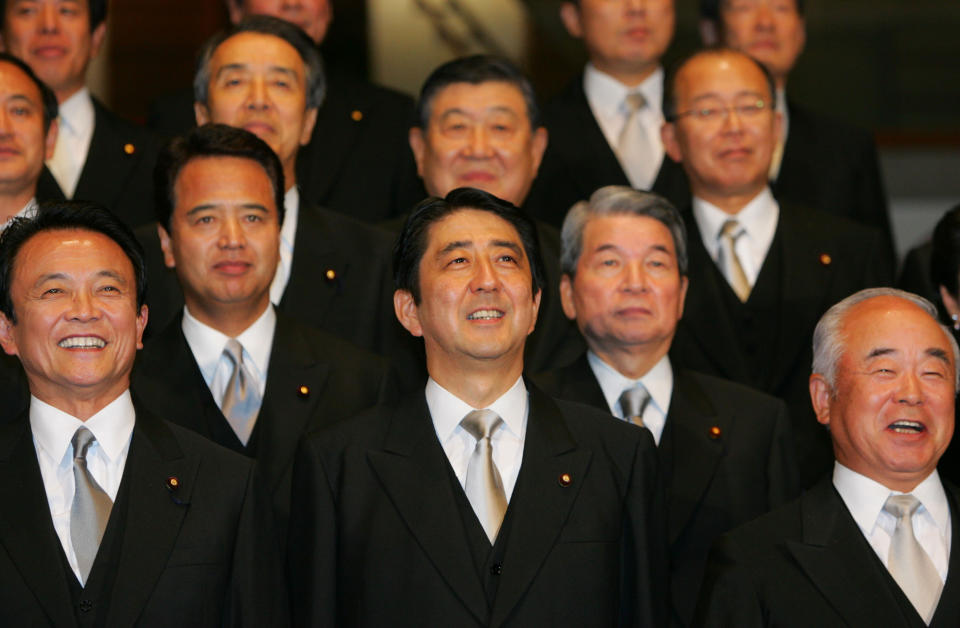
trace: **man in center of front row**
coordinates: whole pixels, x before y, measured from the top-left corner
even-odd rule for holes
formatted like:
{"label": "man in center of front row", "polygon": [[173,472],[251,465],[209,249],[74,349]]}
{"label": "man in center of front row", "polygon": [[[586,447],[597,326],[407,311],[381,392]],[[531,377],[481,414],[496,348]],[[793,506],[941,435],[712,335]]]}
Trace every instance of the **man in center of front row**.
{"label": "man in center of front row", "polygon": [[664,625],[666,604],[665,543],[656,453],[649,433],[582,405],[552,400],[522,378],[524,342],[535,325],[544,278],[534,223],[513,205],[477,189],[458,188],[443,198],[426,199],[409,216],[395,250],[395,313],[413,336],[424,337],[429,378],[425,389],[411,394],[395,407],[380,407],[305,439],[295,467],[290,546],[300,550],[290,555],[292,602],[297,624],[315,626],[507,626]]}
{"label": "man in center of front row", "polygon": [[129,395],[129,376],[147,319],[143,259],[132,232],[103,207],[79,203],[41,206],[35,218],[15,218],[0,238],[0,338],[4,351],[20,357],[31,392],[29,411],[0,429],[0,490],[5,506],[0,513],[0,626],[282,626],[287,624],[287,608],[268,509],[249,461],[157,416]]}
{"label": "man in center of front row", "polygon": [[672,625],[689,626],[710,547],[719,535],[780,505],[798,495],[796,463],[788,416],[783,402],[737,384],[684,369],[674,369],[667,354],[682,312],[687,286],[687,246],[684,226],[678,212],[662,197],[623,186],[607,186],[594,193],[588,202],[579,202],[568,212],[563,228],[561,293],[566,314],[576,321],[590,349],[572,364],[535,378],[546,393],[559,398],[585,403],[647,427],[656,439],[666,490],[671,566]]}
{"label": "man in center of front row", "polygon": [[936,307],[916,295],[887,288],[863,290],[832,306],[819,321],[813,339],[813,371],[808,386],[819,423],[829,427],[835,458],[833,473],[795,501],[748,524],[718,541],[711,556],[695,623],[699,626],[750,627],[868,626],[953,627],[960,625],[960,518],[960,488],[940,481],[936,466],[953,435],[958,349],[951,332],[937,322]]}
{"label": "man in center of front row", "polygon": [[276,310],[270,301],[270,288],[278,265],[284,182],[280,160],[266,143],[247,131],[224,125],[204,125],[175,140],[160,152],[156,166],[165,179],[157,204],[162,248],[168,265],[175,269],[182,285],[186,304],[181,315],[148,342],[134,369],[133,390],[154,411],[224,446],[257,459],[267,488],[273,497],[278,533],[284,538],[289,510],[291,470],[298,440],[305,431],[345,418],[391,397],[395,383],[384,359],[320,331],[304,326]]}

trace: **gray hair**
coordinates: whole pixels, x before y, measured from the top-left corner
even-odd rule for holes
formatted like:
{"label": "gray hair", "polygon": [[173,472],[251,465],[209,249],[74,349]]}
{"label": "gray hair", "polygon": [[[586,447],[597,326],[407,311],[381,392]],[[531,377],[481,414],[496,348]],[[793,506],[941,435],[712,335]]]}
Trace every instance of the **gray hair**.
{"label": "gray hair", "polygon": [[813,352],[812,373],[823,375],[831,389],[835,389],[837,367],[845,346],[846,339],[841,330],[844,319],[851,309],[858,304],[875,297],[888,296],[904,299],[916,305],[927,313],[936,322],[948,339],[953,353],[955,376],[955,390],[960,391],[960,371],[957,367],[960,363],[960,349],[951,330],[939,323],[936,307],[928,300],[915,294],[894,288],[868,288],[849,296],[832,306],[820,319],[813,333]]}
{"label": "gray hair", "polygon": [[253,15],[245,18],[236,24],[210,37],[203,45],[198,56],[196,69],[193,82],[194,100],[205,105],[208,103],[211,74],[210,62],[217,48],[227,40],[236,35],[246,32],[273,36],[285,41],[298,52],[304,67],[306,90],[306,109],[319,108],[325,95],[326,83],[321,56],[312,39],[298,26],[276,17],[264,15]]}
{"label": "gray hair", "polygon": [[636,190],[626,186],[611,185],[600,188],[593,193],[588,201],[579,201],[571,207],[564,220],[561,233],[561,258],[560,263],[562,273],[573,277],[582,251],[584,230],[590,219],[603,216],[630,215],[652,218],[662,223],[670,231],[674,244],[680,276],[687,276],[688,264],[686,229],[677,209],[667,199],[655,194]]}

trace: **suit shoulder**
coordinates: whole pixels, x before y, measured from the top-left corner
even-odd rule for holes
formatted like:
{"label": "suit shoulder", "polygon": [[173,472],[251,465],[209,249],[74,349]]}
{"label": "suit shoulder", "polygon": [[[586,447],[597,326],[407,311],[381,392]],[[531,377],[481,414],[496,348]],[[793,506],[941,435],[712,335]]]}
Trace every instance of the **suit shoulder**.
{"label": "suit shoulder", "polygon": [[209,467],[218,468],[223,475],[235,476],[245,478],[250,473],[254,463],[252,459],[218,444],[200,435],[194,431],[183,427],[165,419],[163,425],[169,429],[184,453],[198,457]]}
{"label": "suit shoulder", "polygon": [[698,384],[717,406],[748,406],[774,410],[786,407],[783,401],[778,398],[740,383],[684,368],[681,372],[681,377],[687,377]]}
{"label": "suit shoulder", "polygon": [[779,554],[781,547],[788,541],[801,538],[802,532],[802,497],[789,502],[737,527],[720,537],[715,546],[716,551],[724,555],[729,559],[744,563],[764,560],[775,554]]}
{"label": "suit shoulder", "polygon": [[610,452],[615,451],[622,455],[637,449],[655,451],[655,444],[649,431],[617,418],[607,412],[586,404],[551,397],[550,399],[556,404],[570,429],[578,439],[587,443],[594,441]]}
{"label": "suit shoulder", "polygon": [[359,244],[368,244],[380,250],[392,250],[394,236],[388,232],[376,226],[363,222],[345,214],[319,207],[301,209],[314,219],[302,221],[306,228],[315,228],[320,232],[314,235],[340,241],[345,240],[353,247]]}
{"label": "suit shoulder", "polygon": [[94,132],[97,133],[97,126],[101,126],[101,132],[107,132],[115,139],[132,145],[134,151],[127,154],[133,154],[147,150],[155,152],[159,149],[159,143],[153,132],[122,117],[109,109],[98,101],[94,100],[96,120]]}
{"label": "suit shoulder", "polygon": [[830,242],[857,245],[851,250],[856,251],[861,249],[864,242],[873,239],[879,240],[881,236],[879,229],[858,223],[847,218],[811,207],[800,206],[789,202],[780,202],[781,218],[784,222],[784,232],[792,238],[801,238],[815,242]]}
{"label": "suit shoulder", "polygon": [[312,349],[315,356],[324,361],[336,364],[338,368],[345,368],[354,370],[387,369],[389,363],[387,359],[373,352],[318,328],[305,325],[278,312],[278,330],[282,324],[294,339]]}

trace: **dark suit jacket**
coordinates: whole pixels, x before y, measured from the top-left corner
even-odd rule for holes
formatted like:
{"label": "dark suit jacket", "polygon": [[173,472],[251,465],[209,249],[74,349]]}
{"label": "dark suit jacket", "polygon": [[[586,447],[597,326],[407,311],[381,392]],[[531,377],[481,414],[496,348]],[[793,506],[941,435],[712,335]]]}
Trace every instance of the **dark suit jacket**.
{"label": "dark suit jacket", "polygon": [[817,209],[879,229],[883,235],[884,253],[895,261],[895,248],[889,215],[888,202],[882,181],[876,148],[872,137],[865,131],[822,115],[788,101],[789,128],[778,178],[772,185],[774,193],[779,200]]}
{"label": "dark suit jacket", "polygon": [[[702,596],[697,608],[696,626],[750,628],[769,626],[805,628],[843,626],[859,627],[890,626],[923,628],[924,623],[871,548],[828,477],[798,500],[736,530],[718,541],[711,555]],[[930,625],[935,628],[960,626],[960,549],[954,541],[951,550],[947,577],[937,610]],[[953,539],[960,533],[960,524],[957,507],[959,494],[953,485],[945,484],[951,511]]]}
{"label": "dark suit jacket", "polygon": [[[73,196],[75,200],[95,201],[107,207],[132,228],[154,220],[153,203],[153,171],[158,149],[157,141],[150,131],[126,121],[110,111],[94,98],[95,123],[90,146]],[[50,172],[44,166],[37,184],[36,198],[39,202],[64,200],[64,194]]]}
{"label": "dark suit jacket", "polygon": [[[675,371],[674,388],[658,452],[666,489],[671,568],[672,623],[685,626],[690,624],[710,546],[721,534],[774,508],[797,496],[799,492],[795,455],[786,408],[782,401],[736,384],[690,371]],[[607,412],[611,411],[585,354],[573,364],[534,378],[546,393],[557,398],[584,403]],[[713,427],[720,430],[717,438],[710,432]]]}
{"label": "dark suit jacket", "polygon": [[[320,205],[367,222],[377,222],[406,211],[426,196],[419,181],[413,156],[408,144],[408,132],[414,117],[413,101],[409,96],[359,79],[345,73],[329,72],[325,99],[318,110],[318,117],[310,142],[300,150],[297,160],[297,178],[303,204],[307,206]],[[169,94],[152,104],[147,125],[167,137],[184,133],[195,126],[193,91],[185,89]]]}
{"label": "dark suit jacket", "polygon": [[772,249],[779,246],[781,261],[778,269],[763,266],[754,289],[755,294],[762,282],[778,291],[777,319],[753,321],[756,327],[768,329],[776,339],[776,346],[760,348],[752,354],[736,334],[734,324],[725,306],[722,292],[731,290],[704,247],[702,238],[690,207],[683,214],[688,232],[689,284],[684,311],[670,353],[676,367],[688,368],[738,382],[781,398],[787,403],[793,423],[802,486],[810,486],[832,466],[832,448],[826,431],[815,421],[809,396],[808,382],[812,360],[812,332],[821,315],[832,305],[860,289],[889,284],[892,278],[884,259],[882,237],[875,230],[811,209],[800,209],[782,202]]}
{"label": "dark suit jacket", "polygon": [[[295,624],[314,626],[661,626],[665,618],[665,549],[654,445],[648,433],[585,406],[553,400],[530,386],[530,406],[522,464],[507,516],[511,523],[497,596],[489,607],[476,569],[456,502],[449,464],[435,433],[423,392],[413,393],[395,407],[380,407],[304,439],[294,470],[294,493],[304,497],[292,513],[290,546],[303,550],[289,556]],[[565,487],[559,479],[566,472],[573,481]]]}
{"label": "dark suit jacket", "polygon": [[[256,458],[265,486],[272,497],[278,533],[284,539],[290,505],[290,483],[294,456],[299,438],[306,432],[348,417],[378,403],[394,400],[396,396],[396,381],[385,360],[322,332],[308,328],[280,315],[277,322],[267,373],[267,384],[256,426]],[[237,437],[219,409],[202,375],[181,329],[181,317],[177,317],[139,353],[132,377],[132,389],[141,400],[153,410],[223,446],[247,455],[251,455]]]}
{"label": "dark suit jacket", "polygon": [[[154,417],[140,404],[122,482],[128,486],[126,516],[114,585],[105,600],[95,600],[94,607],[108,606],[105,626],[284,626],[287,622],[287,606],[268,513],[250,462],[190,432]],[[17,508],[0,508],[0,622],[5,626],[78,626],[59,542],[52,521],[26,412],[19,421],[0,427],[0,497]],[[181,481],[175,491],[168,488],[169,477]]]}
{"label": "dark suit jacket", "polygon": [[[588,199],[595,190],[606,185],[631,185],[614,152],[608,143],[591,111],[584,92],[582,74],[578,74],[568,86],[544,108],[543,120],[549,134],[548,146],[526,205],[536,217],[559,227],[571,206],[578,201]],[[689,202],[690,194],[688,182],[680,165],[665,156],[651,191],[665,197],[679,207]]]}

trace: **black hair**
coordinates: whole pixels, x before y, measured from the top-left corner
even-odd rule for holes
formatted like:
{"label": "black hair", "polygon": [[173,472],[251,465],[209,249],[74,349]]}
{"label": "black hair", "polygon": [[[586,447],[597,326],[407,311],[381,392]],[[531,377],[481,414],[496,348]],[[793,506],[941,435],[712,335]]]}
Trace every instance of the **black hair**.
{"label": "black hair", "polygon": [[285,185],[282,164],[271,148],[262,140],[252,133],[243,129],[222,124],[206,124],[195,128],[183,135],[172,138],[159,152],[154,170],[154,207],[157,221],[169,231],[171,218],[176,204],[175,185],[180,172],[191,160],[206,157],[234,157],[252,160],[261,166],[270,180],[273,187],[278,223],[282,225],[285,213],[284,201]]}
{"label": "black hair", "polygon": [[527,115],[532,129],[537,129],[542,125],[535,92],[529,80],[514,63],[503,57],[492,55],[473,55],[452,60],[438,67],[428,76],[421,89],[416,108],[416,121],[421,128],[426,129],[429,124],[432,102],[439,91],[452,84],[465,83],[476,85],[489,82],[505,82],[513,85],[522,93],[527,109]]}
{"label": "black hair", "polygon": [[19,216],[10,221],[0,236],[0,310],[12,324],[17,324],[10,292],[17,255],[28,240],[43,232],[59,230],[82,230],[103,234],[119,246],[132,264],[136,286],[136,303],[138,312],[145,301],[147,283],[143,250],[130,228],[115,215],[103,206],[96,203],[83,201],[58,201],[40,204],[34,215],[29,217]]}
{"label": "black hair", "polygon": [[394,284],[397,289],[404,290],[412,295],[415,303],[419,304],[421,296],[419,282],[419,266],[428,246],[428,237],[430,226],[457,211],[465,209],[490,212],[511,224],[517,231],[531,270],[532,280],[532,292],[535,296],[545,286],[544,269],[536,227],[532,219],[520,208],[485,191],[473,188],[465,187],[452,190],[444,198],[430,197],[419,203],[408,216],[393,251]]}
{"label": "black hair", "polygon": [[[90,23],[90,31],[92,31],[105,21],[107,14],[107,0],[88,0],[88,11]],[[0,0],[0,28],[5,27],[5,21],[7,0]]]}
{"label": "black hair", "polygon": [[40,95],[43,119],[44,132],[47,133],[53,120],[57,118],[58,114],[58,105],[56,97],[54,93],[44,82],[40,80],[29,66],[19,58],[6,52],[0,52],[0,62],[5,62],[13,65],[22,71],[36,86]]}
{"label": "black hair", "polygon": [[956,298],[960,292],[960,280],[957,275],[960,271],[960,204],[953,207],[944,214],[937,223],[933,231],[930,270],[930,278],[935,289],[942,285],[950,295]]}

